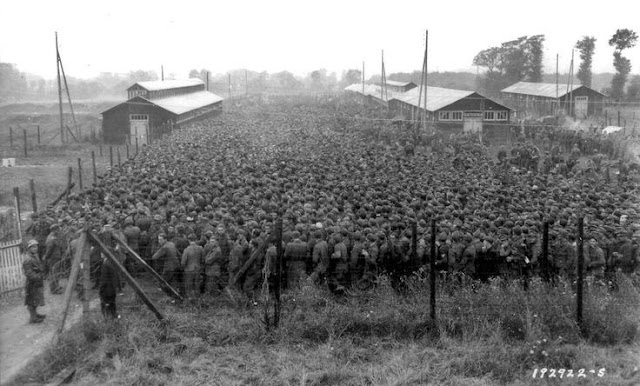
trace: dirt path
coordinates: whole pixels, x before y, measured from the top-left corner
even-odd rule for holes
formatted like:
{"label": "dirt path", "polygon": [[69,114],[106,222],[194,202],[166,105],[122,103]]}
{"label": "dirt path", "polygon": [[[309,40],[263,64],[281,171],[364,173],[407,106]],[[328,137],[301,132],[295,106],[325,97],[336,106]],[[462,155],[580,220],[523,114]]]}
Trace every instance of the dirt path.
{"label": "dirt path", "polygon": [[[63,303],[63,295],[51,295],[48,290],[48,283],[45,283],[45,306],[38,308],[38,312],[48,315],[42,324],[28,324],[29,316],[22,296],[12,295],[10,299],[3,302],[0,314],[0,384],[6,384],[25,367],[28,362],[46,349],[51,343],[55,332],[58,328],[62,319]],[[82,315],[82,304],[74,294],[72,298],[66,323],[65,330],[80,320]],[[99,299],[93,298],[90,303],[91,309],[96,309],[99,305]]]}

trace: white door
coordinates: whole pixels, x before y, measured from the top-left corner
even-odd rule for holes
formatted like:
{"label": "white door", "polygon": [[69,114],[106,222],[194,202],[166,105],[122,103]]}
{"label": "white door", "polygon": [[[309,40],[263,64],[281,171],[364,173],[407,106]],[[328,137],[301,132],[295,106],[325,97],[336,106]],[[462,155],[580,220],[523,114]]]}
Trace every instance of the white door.
{"label": "white door", "polygon": [[576,96],[574,99],[575,106],[574,109],[575,117],[578,118],[586,118],[588,114],[588,96]]}
{"label": "white door", "polygon": [[476,132],[481,131],[482,127],[482,117],[465,117],[464,126],[463,125],[464,131],[465,132]]}
{"label": "white door", "polygon": [[139,146],[147,145],[148,141],[148,129],[149,124],[148,115],[144,114],[131,114],[130,117],[130,144],[135,146],[136,142],[136,137]]}

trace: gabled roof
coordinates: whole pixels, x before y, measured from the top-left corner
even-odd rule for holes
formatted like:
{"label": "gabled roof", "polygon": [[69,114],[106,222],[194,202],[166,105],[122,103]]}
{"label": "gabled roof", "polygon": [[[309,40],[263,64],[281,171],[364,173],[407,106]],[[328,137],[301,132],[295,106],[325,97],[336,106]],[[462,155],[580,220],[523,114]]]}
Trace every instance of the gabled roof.
{"label": "gabled roof", "polygon": [[387,85],[399,87],[405,87],[412,84],[415,86],[415,83],[411,82],[412,81],[405,82],[401,81],[397,81],[387,80],[386,83]]}
{"label": "gabled roof", "polygon": [[197,92],[163,98],[149,100],[149,102],[158,106],[168,111],[178,115],[194,110],[198,108],[207,106],[223,100],[223,98],[207,91],[200,91]]}
{"label": "gabled roof", "polygon": [[[134,103],[138,101],[148,104],[153,104],[176,115],[180,115],[190,111],[222,101],[224,98],[207,91],[201,91],[197,92],[157,99],[148,99],[138,96],[123,103]],[[103,114],[116,107],[116,106],[102,112]]]}
{"label": "gabled roof", "polygon": [[180,80],[148,81],[138,82],[131,86],[128,90],[137,85],[148,91],[154,91],[194,86],[200,85],[204,85],[204,82],[202,80],[194,78]]}
{"label": "gabled roof", "polygon": [[[380,99],[381,95],[381,91],[382,87],[380,85],[368,84],[364,84],[364,95],[371,96]],[[345,90],[359,93],[363,95],[363,88],[362,84],[353,84],[346,87]],[[384,98],[388,100],[393,99],[396,95],[400,95],[405,94],[400,92],[394,92],[387,90]]]}
{"label": "gabled roof", "polygon": [[[545,83],[537,83],[520,81],[500,91],[506,93],[528,95],[552,98],[560,98],[564,96],[568,93],[576,90],[581,87],[587,87],[580,84],[569,85],[565,84]],[[605,95],[592,89],[591,90],[604,96]]]}
{"label": "gabled roof", "polygon": [[[428,86],[427,89],[427,111],[436,111],[473,94],[474,94],[474,91],[467,91]],[[420,88],[414,88],[404,93],[397,93],[393,99],[399,100],[417,107],[423,107],[424,105],[424,88],[422,91],[422,98],[420,95]],[[419,100],[422,106],[418,104]]]}

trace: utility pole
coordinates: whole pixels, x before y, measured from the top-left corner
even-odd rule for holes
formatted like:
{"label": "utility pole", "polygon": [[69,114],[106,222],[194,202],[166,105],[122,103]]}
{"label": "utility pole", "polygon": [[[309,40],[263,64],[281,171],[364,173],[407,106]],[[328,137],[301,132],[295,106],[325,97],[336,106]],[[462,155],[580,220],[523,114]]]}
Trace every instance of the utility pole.
{"label": "utility pole", "polygon": [[61,143],[64,144],[64,127],[63,118],[62,95],[61,85],[60,66],[60,58],[58,46],[58,36],[56,31],[55,33],[56,51],[57,76],[58,91],[59,111],[60,125],[60,129]]}
{"label": "utility pole", "polygon": [[[556,97],[557,107],[555,107],[559,110],[559,67],[558,69],[559,63],[559,55],[557,52],[556,59]],[[555,116],[557,114],[557,110],[556,112]]]}
{"label": "utility pole", "polygon": [[161,65],[161,80],[164,81],[164,72],[163,65]]}
{"label": "utility pole", "polygon": [[426,132],[426,127],[428,115],[427,105],[428,71],[428,29],[426,32],[426,36],[424,66],[425,79],[424,96],[424,106],[425,116],[424,125],[424,129]]}
{"label": "utility pole", "polygon": [[209,91],[209,71],[207,71],[206,74],[206,90]]}
{"label": "utility pole", "polygon": [[363,60],[362,73],[362,91],[363,97],[364,99],[365,87],[365,63]]}

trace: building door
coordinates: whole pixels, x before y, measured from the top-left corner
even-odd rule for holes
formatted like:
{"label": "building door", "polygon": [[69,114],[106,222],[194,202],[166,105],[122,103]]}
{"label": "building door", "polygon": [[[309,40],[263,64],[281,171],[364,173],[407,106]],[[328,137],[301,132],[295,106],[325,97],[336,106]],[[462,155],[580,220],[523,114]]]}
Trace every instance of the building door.
{"label": "building door", "polygon": [[135,146],[136,142],[136,137],[139,146],[148,145],[148,138],[149,122],[148,115],[144,114],[130,114],[130,144]]}
{"label": "building door", "polygon": [[588,115],[588,96],[576,96],[574,99],[575,106],[574,107],[574,113],[576,118],[586,118]]}
{"label": "building door", "polygon": [[480,116],[466,116],[464,122],[464,132],[478,132],[482,130],[482,117]]}

